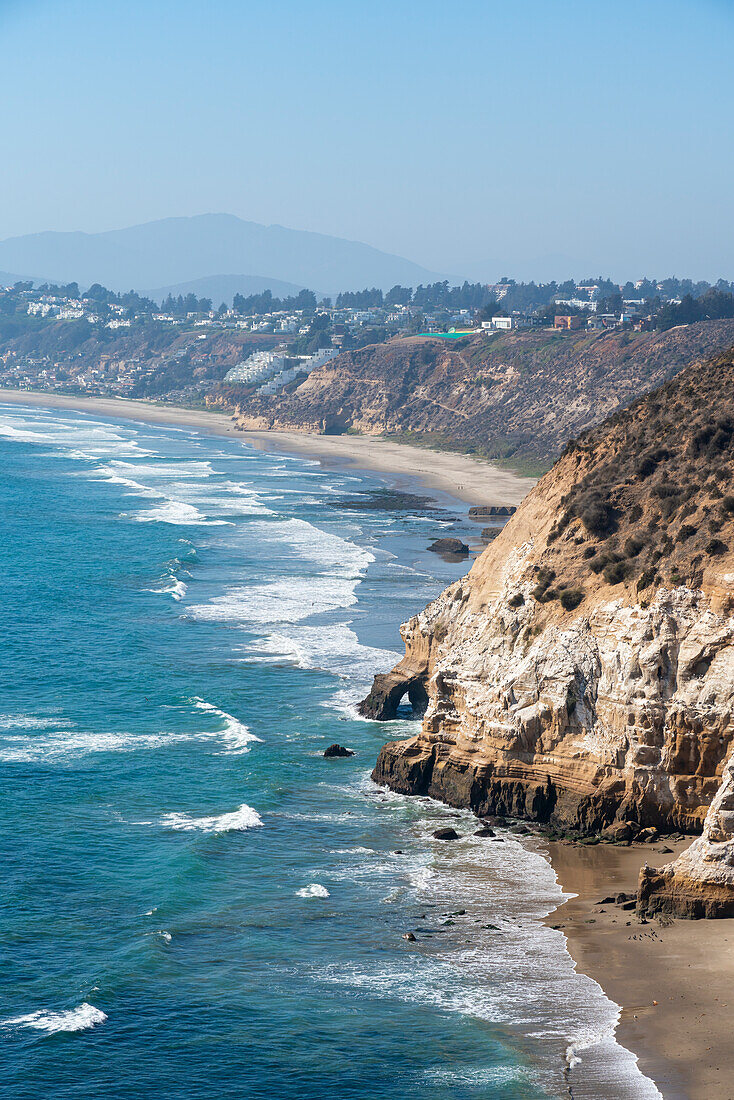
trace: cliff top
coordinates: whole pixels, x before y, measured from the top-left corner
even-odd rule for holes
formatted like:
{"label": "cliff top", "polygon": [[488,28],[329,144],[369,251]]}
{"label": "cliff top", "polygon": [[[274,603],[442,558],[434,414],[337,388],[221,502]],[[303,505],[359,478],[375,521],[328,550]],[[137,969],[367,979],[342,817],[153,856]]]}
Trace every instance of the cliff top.
{"label": "cliff top", "polygon": [[656,585],[702,587],[723,598],[734,580],[734,488],[732,481],[734,450],[734,353],[730,351],[703,364],[697,364],[568,444],[562,457],[537,485],[500,537],[478,566],[487,576],[509,544],[534,536],[537,586],[532,594],[542,603],[557,601],[570,611],[592,592],[626,591],[643,602]]}

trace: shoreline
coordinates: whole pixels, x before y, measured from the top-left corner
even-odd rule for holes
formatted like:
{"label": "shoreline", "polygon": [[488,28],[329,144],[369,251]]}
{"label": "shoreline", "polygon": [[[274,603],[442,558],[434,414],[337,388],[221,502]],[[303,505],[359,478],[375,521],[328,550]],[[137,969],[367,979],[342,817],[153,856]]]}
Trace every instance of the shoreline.
{"label": "shoreline", "polygon": [[428,489],[443,493],[468,505],[518,505],[535,484],[537,479],[521,476],[474,457],[451,452],[427,450],[371,436],[328,436],[276,430],[240,431],[234,425],[229,414],[120,398],[90,397],[33,391],[0,389],[0,403],[37,406],[53,409],[71,409],[109,417],[202,430],[231,438],[238,438],[260,450],[296,454],[321,462],[322,466],[352,471],[365,471],[389,475],[397,488],[415,492],[416,479]]}
{"label": "shoreline", "polygon": [[[712,1036],[711,1021],[717,1005],[728,1002],[726,991],[734,980],[734,958],[729,966],[722,957],[730,943],[734,946],[734,921],[702,922],[677,921],[665,928],[655,921],[640,927],[634,913],[594,904],[607,895],[636,890],[638,869],[646,859],[659,865],[676,857],[657,854],[661,844],[620,847],[605,845],[588,846],[545,841],[541,850],[549,859],[564,893],[577,895],[562,903],[545,921],[562,927],[567,949],[578,970],[592,978],[621,1010],[614,1038],[637,1057],[640,1070],[654,1082],[666,1100],[730,1100],[734,1092],[727,1084],[734,1071],[734,1053],[729,1054],[730,1030],[722,1019]],[[135,400],[0,389],[0,403],[82,411],[88,414],[201,431],[241,441],[259,451],[303,455],[327,468],[377,473],[403,491],[414,492],[421,486],[467,504],[518,504],[536,481],[496,468],[489,463],[469,456],[423,449],[367,436],[324,436],[284,431],[237,431],[229,414]]]}
{"label": "shoreline", "polygon": [[[574,894],[546,919],[561,930],[567,938],[567,948],[579,970],[595,980],[621,1011],[615,1034],[618,1042],[637,1056],[640,1070],[653,1081],[666,1100],[730,1100],[734,1094],[734,1052],[731,1045],[731,1020],[734,1013],[734,919],[639,921],[634,911],[625,911],[615,904],[598,905],[601,899],[620,892],[635,893],[639,869],[646,861],[658,867],[675,858],[694,838],[675,843],[661,842],[620,847],[603,844],[590,846],[554,841],[545,842],[549,859],[564,893]],[[664,846],[674,849],[671,854],[659,851]]]}

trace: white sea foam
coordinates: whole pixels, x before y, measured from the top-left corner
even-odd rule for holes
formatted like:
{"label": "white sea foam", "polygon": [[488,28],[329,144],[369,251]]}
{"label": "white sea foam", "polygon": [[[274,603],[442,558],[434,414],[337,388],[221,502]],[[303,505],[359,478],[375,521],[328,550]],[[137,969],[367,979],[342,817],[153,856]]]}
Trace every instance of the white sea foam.
{"label": "white sea foam", "polygon": [[230,714],[202,700],[194,699],[193,703],[196,708],[219,719],[223,727],[215,731],[139,733],[120,731],[89,732],[76,728],[73,723],[65,719],[40,716],[0,714],[0,763],[28,763],[61,764],[89,754],[112,752],[127,752],[162,748],[187,741],[215,739],[223,743],[227,753],[240,754],[247,752],[252,743],[261,741],[247,726]]}
{"label": "white sea foam", "polygon": [[323,886],[317,883],[313,883],[297,891],[297,896],[304,898],[319,898],[324,899],[330,896],[329,891]]}
{"label": "white sea foam", "polygon": [[159,587],[152,588],[143,590],[157,594],[169,595],[175,600],[180,601],[185,595],[187,591],[187,584],[180,578],[176,576],[173,572],[169,572],[162,578]]}
{"label": "white sea foam", "polygon": [[123,752],[162,747],[175,742],[189,739],[191,735],[164,733],[147,735],[116,732],[103,732],[93,733],[70,728],[58,728],[58,722],[51,732],[33,737],[4,734],[0,737],[0,761],[8,763],[38,763],[51,764],[60,763],[93,753]]}
{"label": "white sea foam", "polygon": [[[245,652],[256,660],[261,659],[262,655],[289,661],[298,667],[308,669],[322,669],[333,673],[355,684],[370,684],[375,670],[392,668],[398,658],[398,652],[361,645],[349,623],[331,623],[327,628],[299,625],[291,632],[284,630],[269,635],[248,646]],[[349,689],[354,696],[356,687]]]}
{"label": "white sea foam", "polygon": [[186,494],[187,499],[198,506],[234,515],[248,515],[271,516],[275,514],[260,499],[256,491],[244,483],[226,480],[215,484],[199,483],[193,485],[182,483],[173,483],[168,487],[179,495]]}
{"label": "white sea foam", "polygon": [[159,930],[157,934],[159,935],[164,942],[168,944],[172,942],[172,937],[171,933],[165,930]]}
{"label": "white sea foam", "polygon": [[241,754],[249,751],[250,743],[255,742],[261,742],[261,738],[252,733],[248,727],[230,714],[199,698],[194,698],[193,703],[197,709],[216,716],[224,723],[224,730],[215,731],[212,735],[221,738],[227,746],[228,754]]}
{"label": "white sea foam", "polygon": [[108,1017],[103,1011],[83,1001],[82,1004],[73,1009],[62,1012],[53,1012],[42,1010],[17,1017],[3,1020],[2,1027],[23,1027],[39,1030],[51,1034],[64,1032],[72,1033],[90,1029],[106,1021]]}
{"label": "white sea foam", "polygon": [[161,479],[165,480],[187,478],[203,479],[208,478],[215,472],[210,462],[206,461],[164,461],[152,463],[144,463],[121,461],[113,461],[108,464],[118,471],[127,471],[131,475],[138,477]]}
{"label": "white sea foam", "polygon": [[140,447],[134,439],[120,433],[123,429],[117,429],[108,424],[89,420],[72,420],[57,416],[51,416],[35,409],[5,406],[0,417],[0,437],[15,441],[55,447],[52,456],[86,460],[106,458],[113,456],[133,458],[150,456],[150,452]]}
{"label": "white sea foam", "polygon": [[162,504],[153,508],[131,514],[130,518],[137,522],[162,522],[175,525],[219,526],[230,525],[227,520],[211,519],[203,514],[194,506],[181,501],[173,500],[167,500]]}
{"label": "white sea foam", "polygon": [[264,825],[260,815],[251,807],[243,803],[237,810],[218,815],[194,817],[184,813],[171,813],[164,815],[160,822],[162,826],[175,830],[190,831],[200,831],[213,834],[234,831],[242,831]]}
{"label": "white sea foam", "polygon": [[118,485],[131,490],[130,495],[146,497],[153,499],[162,497],[165,495],[153,488],[142,484],[128,477],[121,476],[120,474],[116,473],[111,465],[104,465],[96,468],[94,472],[99,477],[92,479],[101,481],[106,483]]}
{"label": "white sea foam", "polygon": [[[228,622],[255,626],[274,623],[296,623],[313,615],[348,607],[356,601],[355,588],[374,556],[354,543],[299,519],[254,521],[248,528],[248,534],[256,539],[263,560],[281,574],[276,578],[249,585],[232,586],[206,604],[191,607],[188,614],[199,620]],[[308,575],[293,574],[293,555],[313,566],[315,573]]]}
{"label": "white sea foam", "polygon": [[367,854],[375,854],[375,849],[361,846],[355,846],[355,847],[343,849],[337,849],[331,850],[331,854],[344,855]]}
{"label": "white sea foam", "polygon": [[280,623],[296,623],[313,615],[346,607],[355,603],[354,582],[329,576],[295,577],[291,575],[279,579],[247,586],[228,587],[223,595],[215,597],[206,604],[191,606],[188,610],[189,616],[202,621],[216,621],[258,626]]}
{"label": "white sea foam", "polygon": [[185,595],[187,591],[187,586],[185,582],[179,578],[171,577],[168,585],[161,590],[165,593],[169,594],[177,601],[181,600]]}
{"label": "white sea foam", "polygon": [[13,729],[34,729],[38,730],[51,729],[58,729],[70,727],[73,723],[66,719],[53,717],[16,714],[0,714],[0,730]]}
{"label": "white sea foam", "polygon": [[278,557],[292,560],[293,554],[338,576],[353,579],[360,578],[370,563],[375,560],[373,554],[351,541],[300,519],[292,518],[283,520],[255,522],[251,526],[250,531],[259,541],[271,546]]}

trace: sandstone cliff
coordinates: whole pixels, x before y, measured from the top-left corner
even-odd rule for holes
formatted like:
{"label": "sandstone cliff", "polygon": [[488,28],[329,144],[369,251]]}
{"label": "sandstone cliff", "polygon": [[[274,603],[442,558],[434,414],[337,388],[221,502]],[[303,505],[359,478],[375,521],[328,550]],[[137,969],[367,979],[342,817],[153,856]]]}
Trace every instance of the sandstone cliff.
{"label": "sandstone cliff", "polygon": [[384,746],[373,777],[401,792],[426,794],[481,812],[507,813],[592,832],[621,820],[703,834],[676,864],[642,876],[640,903],[648,909],[668,909],[694,916],[734,913],[734,625],[734,497],[730,493],[734,447],[734,364],[730,354],[685,372],[570,445],[469,573],[402,628],[407,654],[392,673],[378,678],[362,710],[373,717],[390,717],[405,692],[424,717],[416,737]]}
{"label": "sandstone cliff", "polygon": [[556,333],[546,330],[520,331],[451,341],[413,336],[345,353],[314,372],[290,393],[269,397],[228,391],[220,399],[235,410],[241,428],[275,428],[333,433],[351,429],[367,434],[391,434],[410,442],[457,448],[489,457],[547,465],[558,455],[566,441],[676,374],[694,361],[707,359],[734,344],[734,321],[708,321],[660,333]]}

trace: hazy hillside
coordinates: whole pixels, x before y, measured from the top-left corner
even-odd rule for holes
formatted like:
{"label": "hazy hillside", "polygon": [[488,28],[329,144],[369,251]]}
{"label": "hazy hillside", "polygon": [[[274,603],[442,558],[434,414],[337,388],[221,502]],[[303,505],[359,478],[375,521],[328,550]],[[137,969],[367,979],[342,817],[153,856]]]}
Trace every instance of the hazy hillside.
{"label": "hazy hillside", "polygon": [[326,293],[371,286],[387,289],[397,283],[415,286],[441,277],[409,261],[383,252],[366,245],[326,235],[248,222],[227,214],[211,214],[185,218],[171,218],[119,230],[95,234],[76,232],[47,232],[12,238],[0,242],[0,268],[32,275],[43,271],[44,277],[61,282],[76,281],[82,286],[98,282],[117,291],[171,286],[214,276],[228,276],[232,271],[250,277],[288,282]]}

